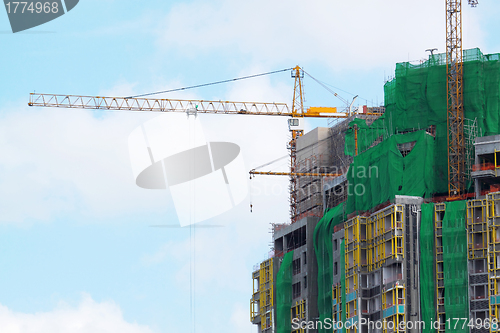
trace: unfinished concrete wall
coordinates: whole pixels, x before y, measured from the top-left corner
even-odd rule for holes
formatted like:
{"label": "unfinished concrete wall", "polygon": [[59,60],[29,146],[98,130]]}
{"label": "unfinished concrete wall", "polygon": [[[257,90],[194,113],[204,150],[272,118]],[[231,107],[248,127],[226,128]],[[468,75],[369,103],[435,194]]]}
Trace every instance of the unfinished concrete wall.
{"label": "unfinished concrete wall", "polygon": [[[330,132],[329,128],[323,127],[318,127],[302,136],[297,139],[297,172],[321,173],[330,172],[332,160],[330,154]],[[323,211],[322,177],[302,176],[298,178],[298,192],[297,194],[299,214],[303,216],[315,216],[322,217]]]}

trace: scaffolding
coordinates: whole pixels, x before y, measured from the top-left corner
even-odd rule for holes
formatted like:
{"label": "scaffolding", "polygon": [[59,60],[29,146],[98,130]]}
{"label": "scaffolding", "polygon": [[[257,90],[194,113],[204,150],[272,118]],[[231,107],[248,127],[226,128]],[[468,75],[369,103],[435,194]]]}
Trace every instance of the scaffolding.
{"label": "scaffolding", "polygon": [[[297,185],[297,201],[299,218],[306,216],[312,216],[323,217],[323,196],[322,192],[323,188],[323,177],[319,176],[303,176],[298,178]],[[325,167],[330,164],[330,158],[328,155],[320,154],[314,154],[314,148],[306,147],[301,150],[310,150],[312,155],[297,162],[297,172],[306,173],[328,173],[331,171],[329,167]],[[328,143],[328,140],[323,142],[318,142],[315,146]],[[336,170],[332,170],[336,172],[339,172]]]}
{"label": "scaffolding", "polygon": [[442,231],[442,225],[446,208],[446,204],[440,203],[435,205],[435,215],[434,219],[435,241],[436,268],[435,272],[436,274],[435,278],[436,294],[436,306],[437,320],[439,321],[440,325],[437,330],[439,332],[445,332],[445,324],[446,320],[444,296],[444,271],[443,254]]}
{"label": "scaffolding", "polygon": [[335,124],[330,128],[330,154],[332,162],[332,166],[340,170],[347,169],[352,162],[353,158],[345,154],[345,131],[349,128],[349,124],[356,116],[352,116]]}
{"label": "scaffolding", "polygon": [[468,182],[472,181],[471,172],[472,172],[472,168],[475,162],[475,139],[482,136],[482,130],[478,126],[477,118],[470,119],[464,118],[464,128],[465,150],[465,180]]}

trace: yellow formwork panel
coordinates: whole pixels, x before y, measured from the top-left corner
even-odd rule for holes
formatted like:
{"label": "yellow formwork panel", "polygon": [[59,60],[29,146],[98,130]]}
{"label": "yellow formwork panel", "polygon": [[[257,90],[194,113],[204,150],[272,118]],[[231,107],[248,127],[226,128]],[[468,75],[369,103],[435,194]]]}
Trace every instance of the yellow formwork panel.
{"label": "yellow formwork panel", "polygon": [[346,240],[345,247],[345,269],[347,273],[351,269],[362,267],[364,271],[372,271],[379,268],[389,259],[404,259],[403,224],[404,212],[403,205],[394,204],[367,217],[356,216],[345,223],[344,234]]}
{"label": "yellow formwork panel", "polygon": [[[346,304],[346,319],[348,320],[358,315],[357,310],[358,305],[358,301],[359,300],[355,299]],[[346,328],[343,330],[347,333],[357,333],[358,331],[355,326],[348,329]]]}
{"label": "yellow formwork panel", "polygon": [[344,234],[346,242],[345,243],[345,270],[354,269],[358,268],[361,263],[360,252],[360,245],[361,241],[366,242],[366,217],[357,216],[345,222]]}
{"label": "yellow formwork panel", "polygon": [[261,318],[261,328],[266,329],[272,327],[272,320],[271,311],[274,304],[273,269],[273,258],[261,262],[260,266],[259,277],[259,311]]}
{"label": "yellow formwork panel", "polygon": [[[302,321],[306,320],[306,300],[299,300],[301,301],[296,301],[296,302],[291,308],[291,321],[296,318],[300,321]],[[305,331],[304,329],[300,328],[296,330],[292,330],[291,333],[304,333]]]}
{"label": "yellow formwork panel", "polygon": [[341,300],[341,284],[339,283],[337,284],[332,286],[332,300],[335,301],[331,304],[340,304]]}
{"label": "yellow formwork panel", "polygon": [[382,333],[400,333],[407,332],[407,330],[405,329],[399,329],[405,326],[404,325],[400,323],[406,323],[404,314],[396,314],[391,316],[390,316],[385,319],[385,325],[383,325]]}
{"label": "yellow formwork panel", "polygon": [[487,257],[488,239],[488,233],[487,202],[486,198],[481,200],[471,200],[467,201],[467,226],[468,256],[469,259],[478,259]]}
{"label": "yellow formwork panel", "polygon": [[[490,274],[490,278],[495,278],[500,277],[500,227],[490,227],[489,235],[488,236],[489,244],[488,271]],[[498,289],[495,289],[496,293],[493,295],[498,295]]]}
{"label": "yellow formwork panel", "polygon": [[376,269],[377,258],[378,254],[378,250],[376,246],[377,232],[378,228],[378,224],[377,220],[374,216],[370,216],[367,220],[367,252],[368,260],[367,264],[369,272]]}
{"label": "yellow formwork panel", "polygon": [[383,290],[382,295],[382,299],[383,309],[386,309],[396,305],[404,305],[405,303],[405,297],[406,287],[397,285],[387,290]]}
{"label": "yellow formwork panel", "polygon": [[495,193],[491,193],[487,194],[487,203],[488,207],[487,211],[488,219],[489,224],[493,226],[500,226],[500,192],[493,192]]}
{"label": "yellow formwork panel", "polygon": [[346,304],[346,318],[349,319],[352,317],[356,316],[358,314],[357,311],[357,297]]}
{"label": "yellow formwork panel", "polygon": [[397,227],[402,228],[403,218],[403,205],[394,204],[381,211],[376,214],[378,230],[378,235],[384,234],[391,231]]}
{"label": "yellow formwork panel", "polygon": [[349,276],[346,275],[345,282],[345,288],[346,294],[348,294],[358,290],[358,275],[359,274],[355,273]]}
{"label": "yellow formwork panel", "polygon": [[493,299],[497,300],[497,296],[499,295],[500,271],[500,192],[495,192],[493,193],[489,193],[486,198],[488,227],[487,239],[488,245],[488,254],[487,258],[488,264],[488,283],[489,309],[490,313],[489,314],[490,320],[496,319],[497,322],[500,321],[500,305],[496,301],[492,303],[491,300]]}
{"label": "yellow formwork panel", "polygon": [[346,272],[350,269],[356,266],[359,259],[359,224],[359,217],[354,217],[346,222],[344,226],[345,246],[345,268]]}
{"label": "yellow formwork panel", "polygon": [[396,286],[382,292],[382,298],[383,310],[388,309],[394,306],[398,307],[396,312],[392,315],[385,318],[386,323],[387,321],[386,327],[383,328],[383,332],[405,332],[405,330],[399,330],[400,323],[405,321],[405,308],[401,313],[399,310],[399,306],[405,306],[405,300],[406,288],[402,286]]}
{"label": "yellow formwork panel", "polygon": [[475,200],[471,200],[467,201],[467,221],[468,225],[470,225],[478,223],[482,223],[486,222],[487,214],[486,208],[487,206],[487,199],[473,199]]}
{"label": "yellow formwork panel", "polygon": [[349,244],[355,242],[356,242],[356,235],[358,232],[358,226],[359,216],[356,216],[349,220],[344,223],[344,228],[345,244]]}
{"label": "yellow formwork panel", "polygon": [[395,204],[372,215],[367,223],[368,235],[373,237],[366,240],[370,242],[368,246],[369,270],[375,270],[379,268],[389,259],[404,259],[403,228],[403,219],[404,215],[403,206]]}
{"label": "yellow formwork panel", "polygon": [[368,236],[368,219],[364,217],[360,219],[359,240],[360,240],[359,253],[359,264],[362,270],[363,271],[367,271],[369,263],[369,258],[368,260],[369,253],[368,249],[369,249],[370,238]]}
{"label": "yellow formwork panel", "polygon": [[[403,230],[404,212],[404,205],[394,204],[367,217],[356,216],[345,223],[345,240],[346,238],[345,259],[346,267],[345,274],[346,277],[345,288],[346,295],[358,290],[359,286],[359,267],[364,267],[366,272],[374,271],[383,266],[388,259],[393,259],[400,260],[404,259],[404,234]],[[346,306],[346,318],[351,318],[358,314],[357,298],[350,301]],[[340,319],[340,310],[337,302],[333,302],[333,319]],[[332,299],[339,300],[340,292],[333,287],[332,292]],[[396,302],[404,302],[404,294],[405,290],[403,286],[399,286],[401,292],[399,296],[403,298],[393,301]],[[398,321],[404,320],[404,314],[397,313],[395,319]],[[345,332],[356,332],[355,330],[347,331]],[[394,297],[399,295],[396,291]]]}
{"label": "yellow formwork panel", "polygon": [[[373,271],[380,268],[389,259],[404,259],[404,253],[403,230],[404,212],[403,205],[394,204],[366,218],[358,216],[353,218],[346,222],[344,231],[346,240],[345,257],[345,272],[346,276],[345,289],[347,294],[357,291],[359,286],[359,272],[355,268],[361,266],[367,267],[368,271]],[[332,311],[334,320],[341,317],[341,311],[339,307],[341,291],[335,285],[332,289],[332,298],[334,299]],[[391,294],[391,304],[399,304],[404,305],[405,289],[403,286],[397,286]],[[357,315],[357,298],[347,303],[345,308],[347,318]],[[393,316],[396,324],[404,320],[404,314],[397,313]],[[364,244],[362,249],[359,244]],[[361,255],[362,251],[364,251],[364,255]],[[397,327],[394,332],[398,332]],[[387,297],[387,292],[384,297]]]}
{"label": "yellow formwork panel", "polygon": [[[358,302],[357,297],[346,304],[346,319],[348,320],[358,315]],[[359,331],[354,327],[348,329],[346,328],[343,330],[347,333],[356,333]]]}
{"label": "yellow formwork panel", "polygon": [[342,295],[341,284],[339,283],[333,286],[332,287],[332,301],[333,299],[332,306],[332,317],[333,321],[337,322],[341,322],[342,309],[341,305],[342,301]]}
{"label": "yellow formwork panel", "polygon": [[358,330],[357,330],[355,325],[352,326],[354,327],[347,329],[346,327],[345,332],[348,333],[358,333]]}

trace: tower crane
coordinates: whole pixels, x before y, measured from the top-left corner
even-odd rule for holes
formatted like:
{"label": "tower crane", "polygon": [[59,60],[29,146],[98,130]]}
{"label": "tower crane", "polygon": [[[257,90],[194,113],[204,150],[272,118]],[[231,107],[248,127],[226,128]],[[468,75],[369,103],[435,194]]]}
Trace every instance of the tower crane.
{"label": "tower crane", "polygon": [[[465,192],[465,151],[464,128],[463,91],[462,26],[462,0],[446,0],[446,65],[447,107],[448,161],[448,195],[450,199],[459,199]],[[479,0],[468,0],[469,5],[473,7],[477,6]]]}
{"label": "tower crane", "polygon": [[[177,112],[185,112],[189,115],[204,114],[226,114],[249,115],[282,116],[290,117],[288,124],[292,136],[288,145],[290,152],[290,173],[286,173],[290,178],[290,210],[292,223],[298,215],[296,191],[297,191],[297,177],[302,175],[296,172],[296,139],[303,134],[302,121],[304,117],[325,118],[346,118],[350,116],[351,109],[338,113],[336,107],[311,107],[304,110],[303,101],[303,89],[302,85],[303,71],[298,65],[292,71],[292,76],[295,80],[292,109],[285,103],[270,103],[198,100],[164,99],[144,98],[67,95],[31,93],[28,106],[51,107],[75,109],[83,109],[121,111]],[[377,113],[368,113],[372,115],[381,115]],[[329,177],[335,174],[328,174]]]}

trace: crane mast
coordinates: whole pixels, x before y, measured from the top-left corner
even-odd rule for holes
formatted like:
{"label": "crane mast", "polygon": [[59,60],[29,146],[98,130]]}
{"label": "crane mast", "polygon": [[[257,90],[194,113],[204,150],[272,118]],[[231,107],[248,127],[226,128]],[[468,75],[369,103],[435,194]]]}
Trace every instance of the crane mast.
{"label": "crane mast", "polygon": [[[450,199],[459,199],[465,192],[465,149],[464,126],[463,92],[462,25],[462,0],[446,0],[446,66],[447,108],[448,174],[448,194]],[[468,0],[469,4],[474,7],[478,4],[478,0]]]}
{"label": "crane mast", "polygon": [[[292,223],[295,222],[299,214],[298,207],[298,195],[297,191],[298,185],[298,179],[295,173],[297,173],[297,153],[296,142],[297,138],[303,135],[303,129],[292,129],[291,132],[292,137],[289,144],[290,154],[290,171],[290,214]],[[304,76],[303,72],[299,66],[296,66],[292,71],[292,78],[295,78],[294,88],[292,110],[292,118],[303,117],[304,110],[303,103],[303,94],[302,79]]]}
{"label": "crane mast", "polygon": [[464,160],[465,146],[463,128],[464,124],[463,95],[463,79],[462,44],[462,27],[461,23],[462,15],[461,0],[447,0],[446,5],[446,64],[447,86],[447,120],[448,142],[448,190],[450,198],[458,198],[464,193],[465,187],[465,158]]}

